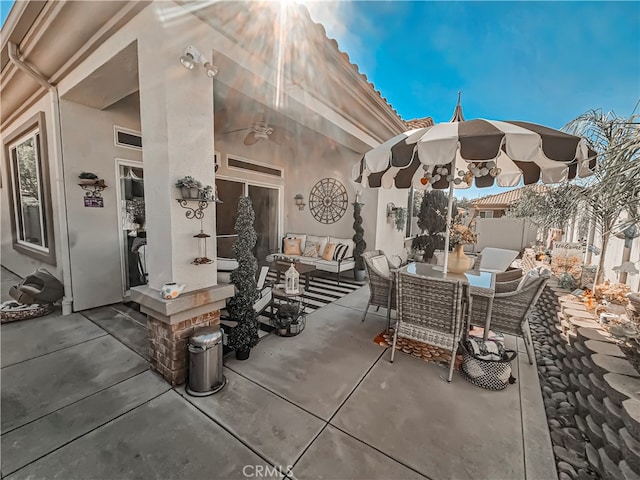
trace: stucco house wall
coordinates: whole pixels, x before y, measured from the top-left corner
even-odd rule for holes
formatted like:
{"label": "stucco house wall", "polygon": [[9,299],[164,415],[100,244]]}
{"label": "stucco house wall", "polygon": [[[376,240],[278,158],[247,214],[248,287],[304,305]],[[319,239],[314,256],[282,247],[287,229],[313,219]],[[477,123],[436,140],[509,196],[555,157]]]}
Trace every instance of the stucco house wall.
{"label": "stucco house wall", "polygon": [[[140,131],[139,111],[136,101],[122,101],[105,110],[99,110],[63,100],[61,104],[63,138],[65,149],[65,180],[67,199],[69,242],[71,257],[71,270],[73,281],[74,307],[79,310],[121,301],[123,296],[123,289],[120,262],[120,243],[121,227],[118,223],[118,213],[116,165],[116,158],[142,162],[142,152],[114,145],[114,125]],[[102,193],[104,208],[85,207],[83,199],[85,191],[78,186],[78,175],[83,171],[92,172],[105,181],[107,187]]]}
{"label": "stucco house wall", "polygon": [[[0,193],[2,199],[1,204],[1,250],[2,266],[23,277],[31,273],[38,268],[45,268],[60,279],[61,275],[60,259],[63,254],[60,239],[60,227],[59,218],[56,213],[60,208],[57,195],[57,183],[63,179],[58,172],[56,163],[57,159],[55,148],[56,139],[54,135],[52,112],[51,94],[47,93],[43,96],[32,106],[1,131],[2,145],[2,160],[1,164],[2,186]],[[52,218],[54,230],[55,253],[56,263],[50,264],[40,261],[16,251],[13,247],[11,227],[11,205],[13,201],[9,187],[10,166],[4,147],[4,139],[10,136],[38,112],[44,112],[45,122],[47,153],[49,172],[49,179],[51,186],[51,198],[53,214]]]}

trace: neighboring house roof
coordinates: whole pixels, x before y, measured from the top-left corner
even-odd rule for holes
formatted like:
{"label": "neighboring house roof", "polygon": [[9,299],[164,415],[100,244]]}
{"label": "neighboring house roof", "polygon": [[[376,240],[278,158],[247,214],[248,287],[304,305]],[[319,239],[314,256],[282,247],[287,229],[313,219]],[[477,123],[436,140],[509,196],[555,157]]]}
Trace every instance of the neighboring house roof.
{"label": "neighboring house roof", "polygon": [[548,187],[542,184],[534,184],[528,186],[515,189],[503,193],[486,196],[473,200],[469,202],[476,208],[499,208],[501,207],[506,208],[516,202],[519,201],[525,189],[532,189],[538,193],[545,193],[548,189]]}
{"label": "neighboring house roof", "polygon": [[405,121],[405,123],[408,129],[424,128],[426,127],[433,126],[434,124],[432,117],[426,117],[422,118]]}

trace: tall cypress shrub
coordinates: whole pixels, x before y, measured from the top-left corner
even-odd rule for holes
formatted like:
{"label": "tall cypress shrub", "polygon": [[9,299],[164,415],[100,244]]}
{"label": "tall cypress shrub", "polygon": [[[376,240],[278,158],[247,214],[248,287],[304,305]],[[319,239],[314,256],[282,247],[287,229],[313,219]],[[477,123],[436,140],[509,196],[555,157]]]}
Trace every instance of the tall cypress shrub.
{"label": "tall cypress shrub", "polygon": [[233,254],[238,263],[238,268],[231,273],[231,281],[235,287],[236,294],[228,303],[228,311],[231,318],[239,323],[229,332],[229,346],[236,350],[249,350],[258,343],[258,326],[257,315],[252,306],[258,297],[256,278],[256,274],[258,266],[257,261],[253,253],[257,240],[257,235],[254,227],[255,215],[251,200],[248,196],[240,198],[238,206],[238,214],[235,226],[235,230],[238,236],[232,247]]}
{"label": "tall cypress shrub", "polygon": [[354,220],[353,227],[355,232],[353,239],[355,245],[354,249],[355,267],[356,270],[364,270],[365,266],[364,261],[361,256],[366,251],[366,243],[364,240],[364,230],[362,226],[363,220],[361,214],[362,203],[357,202],[353,203],[354,209],[353,216],[354,214]]}

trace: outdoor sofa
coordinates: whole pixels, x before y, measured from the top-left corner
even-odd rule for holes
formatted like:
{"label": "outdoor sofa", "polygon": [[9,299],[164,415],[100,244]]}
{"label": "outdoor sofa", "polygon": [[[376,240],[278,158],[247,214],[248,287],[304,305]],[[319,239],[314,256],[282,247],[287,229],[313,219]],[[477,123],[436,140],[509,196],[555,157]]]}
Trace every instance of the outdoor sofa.
{"label": "outdoor sofa", "polygon": [[[283,237],[280,251],[267,256],[266,260],[270,262],[279,260],[292,261],[314,265],[318,270],[337,274],[338,284],[340,281],[340,273],[351,270],[355,267],[354,250],[355,245],[352,239],[327,236],[320,236],[297,233],[288,233]],[[327,247],[330,243],[335,246],[332,252],[327,252]],[[295,246],[298,242],[299,249],[288,249],[287,247]],[[323,255],[326,253],[332,253],[329,255]]]}

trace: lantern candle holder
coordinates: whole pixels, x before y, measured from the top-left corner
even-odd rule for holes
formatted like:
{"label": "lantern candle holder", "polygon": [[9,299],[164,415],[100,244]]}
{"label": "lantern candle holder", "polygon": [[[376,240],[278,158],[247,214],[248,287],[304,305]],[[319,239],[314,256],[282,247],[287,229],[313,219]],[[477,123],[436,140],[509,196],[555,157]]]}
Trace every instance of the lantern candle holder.
{"label": "lantern candle holder", "polygon": [[213,261],[207,257],[207,238],[210,238],[210,235],[204,233],[202,229],[198,234],[193,237],[198,239],[198,245],[199,255],[192,263],[196,265],[200,265],[213,263]]}
{"label": "lantern candle holder", "polygon": [[285,294],[300,294],[300,287],[299,283],[300,275],[292,262],[290,267],[285,273]]}

